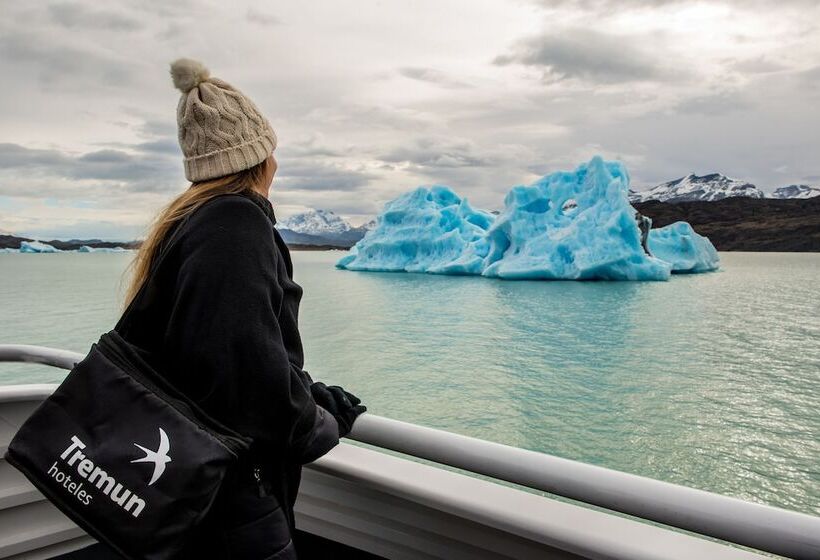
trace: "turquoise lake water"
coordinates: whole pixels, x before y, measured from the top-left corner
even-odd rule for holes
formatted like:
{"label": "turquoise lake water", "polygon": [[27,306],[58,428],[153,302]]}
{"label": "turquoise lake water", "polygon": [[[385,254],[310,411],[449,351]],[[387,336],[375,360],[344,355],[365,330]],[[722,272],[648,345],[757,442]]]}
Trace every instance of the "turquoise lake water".
{"label": "turquoise lake water", "polygon": [[[676,277],[665,283],[508,282],[481,278],[340,271],[332,266],[342,253],[294,252],[295,278],[305,289],[300,322],[306,350],[306,367],[315,378],[342,385],[361,397],[373,413],[813,514],[820,514],[820,254],[723,253],[720,273]],[[46,255],[0,254],[0,343],[38,344],[85,352],[101,332],[111,329],[118,316],[122,274],[132,254],[66,254]],[[27,364],[0,364],[0,384],[60,381],[64,371]]]}

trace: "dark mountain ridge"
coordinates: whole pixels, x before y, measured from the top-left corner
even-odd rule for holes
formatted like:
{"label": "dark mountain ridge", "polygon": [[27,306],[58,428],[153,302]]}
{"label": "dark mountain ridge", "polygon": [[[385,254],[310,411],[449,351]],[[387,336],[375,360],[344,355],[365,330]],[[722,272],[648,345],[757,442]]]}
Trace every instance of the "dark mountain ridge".
{"label": "dark mountain ridge", "polygon": [[[139,247],[140,241],[117,242],[109,241],[104,241],[97,239],[86,240],[72,239],[67,241],[59,240],[37,240],[57,248],[56,249],[68,251],[76,250],[83,246],[87,246],[95,248],[110,248],[121,247],[127,249],[134,249]],[[19,248],[22,241],[34,241],[36,239],[6,234],[0,234],[0,249],[7,248]]]}
{"label": "dark mountain ridge", "polygon": [[664,202],[652,201],[632,204],[636,209],[653,220],[653,227],[661,227],[677,221],[688,221],[697,232],[708,237],[719,251],[820,252],[820,197],[804,199],[781,199],[733,197],[715,201]]}

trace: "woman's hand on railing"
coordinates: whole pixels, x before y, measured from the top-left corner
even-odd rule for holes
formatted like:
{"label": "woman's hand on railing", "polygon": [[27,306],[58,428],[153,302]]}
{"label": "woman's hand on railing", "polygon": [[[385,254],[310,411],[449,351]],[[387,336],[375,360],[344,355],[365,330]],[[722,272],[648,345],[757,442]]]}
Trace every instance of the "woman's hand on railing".
{"label": "woman's hand on railing", "polygon": [[339,438],[345,437],[350,432],[357,417],[367,410],[365,406],[361,404],[361,400],[351,393],[346,391],[341,387],[336,385],[328,386],[321,382],[314,382],[310,387],[313,398],[317,404],[332,414],[338,423],[339,429]]}

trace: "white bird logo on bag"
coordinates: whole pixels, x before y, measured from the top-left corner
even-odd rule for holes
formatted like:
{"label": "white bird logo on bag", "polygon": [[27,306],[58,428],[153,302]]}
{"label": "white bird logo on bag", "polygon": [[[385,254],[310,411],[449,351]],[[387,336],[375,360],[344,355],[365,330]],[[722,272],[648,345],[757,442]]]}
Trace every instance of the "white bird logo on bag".
{"label": "white bird logo on bag", "polygon": [[131,463],[135,463],[150,462],[154,464],[154,468],[152,476],[148,485],[154,484],[161,476],[165,470],[166,463],[171,462],[172,459],[167,455],[170,448],[170,444],[169,439],[165,431],[159,427],[160,442],[157,451],[153,451],[142,446],[136,443],[133,444],[145,453],[145,457],[139,458],[131,461]]}

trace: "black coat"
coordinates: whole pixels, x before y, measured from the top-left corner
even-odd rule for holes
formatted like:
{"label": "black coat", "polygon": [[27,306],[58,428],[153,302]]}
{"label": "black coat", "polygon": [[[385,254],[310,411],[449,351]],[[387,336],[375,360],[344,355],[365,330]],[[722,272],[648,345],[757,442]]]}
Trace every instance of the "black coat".
{"label": "black coat", "polygon": [[[181,227],[165,257],[127,319],[115,327],[125,339],[146,351],[146,358],[178,388],[214,418],[255,441],[251,452],[225,483],[214,507],[192,541],[191,548],[183,557],[295,558],[290,538],[294,529],[293,510],[301,474],[301,465],[320,457],[338,443],[338,426],[333,416],[315,404],[309,388],[312,380],[303,367],[303,350],[297,324],[302,288],[294,282],[289,250],[274,226],[276,221],[271,203],[257,192],[239,195],[221,195],[200,206]],[[262,486],[257,485],[255,471],[261,476]]]}

